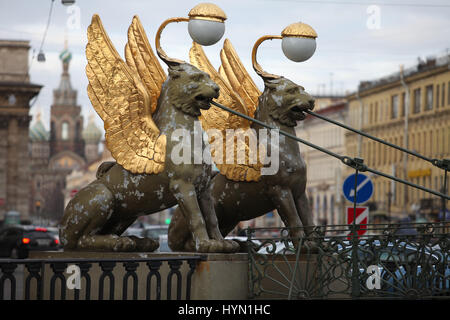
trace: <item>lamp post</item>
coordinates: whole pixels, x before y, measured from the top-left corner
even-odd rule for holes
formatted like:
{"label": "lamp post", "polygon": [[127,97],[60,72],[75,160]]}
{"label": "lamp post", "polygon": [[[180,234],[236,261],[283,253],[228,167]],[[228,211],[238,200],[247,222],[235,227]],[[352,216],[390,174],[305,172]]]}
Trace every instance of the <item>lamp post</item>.
{"label": "lamp post", "polygon": [[176,22],[188,22],[188,31],[192,39],[196,42],[204,46],[212,45],[218,42],[222,37],[225,31],[225,26],[224,22],[227,18],[222,9],[215,5],[210,3],[200,3],[190,10],[188,17],[182,17],[170,18],[164,21],[160,26],[156,34],[155,41],[155,46],[158,56],[168,64],[174,64],[184,63],[184,61],[168,57],[167,55],[161,47],[160,42],[161,34],[163,30],[169,23]]}
{"label": "lamp post", "polygon": [[40,215],[41,203],[38,199],[35,203],[36,212],[38,223],[39,224],[41,224],[41,219]]}
{"label": "lamp post", "polygon": [[[404,78],[403,67],[404,66],[400,66],[400,81],[405,90],[404,113],[404,138],[403,147],[408,150],[408,145],[409,139],[408,134],[409,130],[408,128],[409,124],[408,119],[409,121],[409,88]],[[408,175],[408,155],[405,151],[403,154],[403,171],[404,179],[407,179]],[[408,208],[408,187],[405,183],[404,188],[404,207],[407,212]]]}
{"label": "lamp post", "polygon": [[264,78],[271,78],[275,79],[281,77],[276,75],[271,74],[264,71],[257,61],[257,51],[260,44],[266,40],[281,39],[282,41],[282,50],[287,58],[295,62],[302,62],[308,60],[314,53],[316,49],[316,42],[317,34],[312,27],[305,23],[299,22],[288,25],[281,33],[281,35],[267,35],[258,39],[255,43],[252,50],[252,61],[253,67],[257,74]]}
{"label": "lamp post", "polygon": [[386,195],[387,195],[388,204],[387,205],[388,209],[387,207],[388,218],[390,223],[391,221],[391,201],[393,194],[390,190],[389,190]]}

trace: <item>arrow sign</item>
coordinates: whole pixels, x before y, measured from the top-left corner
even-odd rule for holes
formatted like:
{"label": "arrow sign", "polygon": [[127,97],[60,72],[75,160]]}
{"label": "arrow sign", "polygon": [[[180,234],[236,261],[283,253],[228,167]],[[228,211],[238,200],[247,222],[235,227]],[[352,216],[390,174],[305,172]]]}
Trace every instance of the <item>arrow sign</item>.
{"label": "arrow sign", "polygon": [[373,184],[369,177],[362,173],[358,173],[357,180],[356,191],[355,188],[355,174],[349,175],[345,180],[343,184],[343,193],[345,198],[352,203],[355,202],[355,196],[356,198],[356,203],[359,204],[366,202],[370,199],[373,193]]}

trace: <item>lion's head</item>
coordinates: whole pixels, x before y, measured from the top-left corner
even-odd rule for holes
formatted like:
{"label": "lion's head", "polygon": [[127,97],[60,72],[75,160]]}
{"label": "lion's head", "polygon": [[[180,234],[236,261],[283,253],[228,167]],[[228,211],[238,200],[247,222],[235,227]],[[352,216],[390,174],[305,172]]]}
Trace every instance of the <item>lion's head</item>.
{"label": "lion's head", "polygon": [[262,96],[264,104],[272,118],[284,125],[291,127],[295,126],[297,121],[305,119],[305,110],[312,110],[314,107],[314,99],[306,92],[304,88],[285,78],[281,77],[276,79],[265,80],[265,90]]}
{"label": "lion's head", "polygon": [[176,108],[192,116],[197,117],[201,115],[200,109],[209,109],[212,99],[219,97],[219,86],[214,82],[213,82],[208,74],[189,64],[185,63],[169,67],[169,76],[167,81],[168,89],[167,94],[170,99],[170,103]]}

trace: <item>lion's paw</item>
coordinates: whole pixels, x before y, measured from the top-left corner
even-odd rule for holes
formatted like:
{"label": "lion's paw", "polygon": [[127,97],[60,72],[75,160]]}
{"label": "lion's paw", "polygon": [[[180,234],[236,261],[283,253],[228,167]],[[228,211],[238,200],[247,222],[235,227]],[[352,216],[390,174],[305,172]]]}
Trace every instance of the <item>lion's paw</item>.
{"label": "lion's paw", "polygon": [[207,240],[202,240],[197,243],[195,251],[203,253],[231,253],[238,252],[240,248],[239,244],[237,242],[230,240],[214,240],[211,239]]}
{"label": "lion's paw", "polygon": [[115,243],[113,247],[113,251],[120,252],[126,252],[135,251],[136,245],[135,241],[132,239],[128,237],[117,237],[119,238],[115,239]]}
{"label": "lion's paw", "polygon": [[152,252],[159,248],[159,242],[153,239],[149,238],[140,238],[132,236],[134,237],[130,237],[135,241],[136,245],[135,251],[140,252]]}

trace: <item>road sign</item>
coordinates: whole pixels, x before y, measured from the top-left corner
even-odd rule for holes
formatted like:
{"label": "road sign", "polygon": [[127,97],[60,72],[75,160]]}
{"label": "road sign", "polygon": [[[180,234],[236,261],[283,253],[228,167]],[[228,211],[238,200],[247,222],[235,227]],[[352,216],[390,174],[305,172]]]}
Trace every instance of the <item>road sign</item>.
{"label": "road sign", "polygon": [[345,180],[343,184],[343,193],[345,198],[349,201],[353,203],[355,199],[355,193],[356,195],[356,203],[359,204],[366,202],[370,199],[373,193],[373,183],[367,175],[358,172],[357,181],[357,186],[355,191],[355,174],[349,175]]}
{"label": "road sign", "polygon": [[[354,208],[352,207],[346,207],[347,218],[347,222],[349,225],[353,224],[354,219],[356,219],[354,224],[361,224],[361,225],[357,231],[358,236],[364,235],[367,231],[367,225],[369,221],[369,209],[368,207],[360,206],[361,207],[356,207],[356,214],[354,214]],[[348,235],[349,236],[351,235],[351,231]]]}

